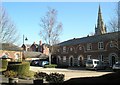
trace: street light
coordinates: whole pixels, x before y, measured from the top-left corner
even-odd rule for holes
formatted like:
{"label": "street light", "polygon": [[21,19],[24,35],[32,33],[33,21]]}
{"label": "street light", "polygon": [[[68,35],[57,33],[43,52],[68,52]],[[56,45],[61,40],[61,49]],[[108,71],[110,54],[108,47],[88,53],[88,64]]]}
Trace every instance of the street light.
{"label": "street light", "polygon": [[27,37],[25,39],[23,34],[23,43],[24,45],[24,40],[27,41],[28,40]]}

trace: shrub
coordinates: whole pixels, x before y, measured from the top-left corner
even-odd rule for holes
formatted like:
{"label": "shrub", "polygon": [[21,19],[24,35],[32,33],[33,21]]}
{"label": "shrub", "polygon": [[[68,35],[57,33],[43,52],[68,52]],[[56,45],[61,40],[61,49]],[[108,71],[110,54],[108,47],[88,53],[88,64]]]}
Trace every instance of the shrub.
{"label": "shrub", "polygon": [[48,77],[48,74],[44,72],[36,72],[34,75],[35,78],[38,79],[45,79],[46,77],[47,75]]}
{"label": "shrub", "polygon": [[58,66],[55,64],[51,64],[49,65],[45,65],[44,68],[54,68]]}
{"label": "shrub", "polygon": [[7,69],[8,63],[9,62],[5,59],[1,59],[3,60],[0,60],[1,63],[2,61],[2,65],[1,68],[6,69]]}
{"label": "shrub", "polygon": [[28,70],[30,71],[25,72],[23,75],[19,75],[19,78],[22,79],[28,79],[26,80],[30,79],[34,79],[34,76],[35,72]]}
{"label": "shrub", "polygon": [[3,73],[5,77],[12,78],[16,78],[18,76],[17,72],[15,72],[11,70],[10,71],[6,71]]}
{"label": "shrub", "polygon": [[46,80],[50,82],[51,83],[62,83],[64,80],[64,76],[65,78],[64,74],[54,73],[50,73],[46,78]]}
{"label": "shrub", "polygon": [[56,69],[57,68],[68,68],[68,65],[57,65]]}
{"label": "shrub", "polygon": [[25,72],[28,72],[30,67],[30,63],[28,62],[23,62],[19,64],[12,64],[8,65],[7,70],[12,70],[18,73],[18,75],[23,75],[27,73]]}

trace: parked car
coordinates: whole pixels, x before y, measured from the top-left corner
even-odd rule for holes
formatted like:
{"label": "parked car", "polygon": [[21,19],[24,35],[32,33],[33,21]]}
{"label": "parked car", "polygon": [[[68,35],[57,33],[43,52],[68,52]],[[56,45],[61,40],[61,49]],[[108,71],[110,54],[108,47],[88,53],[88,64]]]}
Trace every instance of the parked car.
{"label": "parked car", "polygon": [[102,61],[100,61],[97,59],[90,59],[86,61],[86,69],[91,69],[95,70],[104,69],[106,68],[106,64]]}
{"label": "parked car", "polygon": [[40,60],[32,60],[30,64],[32,66],[39,66],[39,64]]}
{"label": "parked car", "polygon": [[49,62],[47,61],[42,61],[42,67],[44,67],[44,66],[49,64]]}
{"label": "parked car", "polygon": [[46,60],[32,60],[30,64],[32,66],[39,66],[43,67],[47,64],[48,64],[50,63]]}
{"label": "parked car", "polygon": [[120,62],[116,62],[113,66],[112,68],[114,72],[119,71],[120,71]]}

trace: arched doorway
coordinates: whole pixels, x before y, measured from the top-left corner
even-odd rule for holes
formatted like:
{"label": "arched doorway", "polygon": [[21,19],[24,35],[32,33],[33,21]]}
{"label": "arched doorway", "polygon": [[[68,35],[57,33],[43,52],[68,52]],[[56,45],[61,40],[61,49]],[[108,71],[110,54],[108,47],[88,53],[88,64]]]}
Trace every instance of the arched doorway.
{"label": "arched doorway", "polygon": [[69,59],[69,66],[74,66],[74,60],[73,56],[70,56]]}
{"label": "arched doorway", "polygon": [[60,64],[61,58],[59,55],[57,58],[57,64]]}
{"label": "arched doorway", "polygon": [[78,66],[82,66],[83,64],[83,56],[81,55],[79,56],[78,57]]}
{"label": "arched doorway", "polygon": [[112,60],[111,58],[112,63],[111,61],[112,67],[114,65],[116,61],[115,60],[115,56],[112,56]]}
{"label": "arched doorway", "polygon": [[118,60],[118,57],[116,53],[111,53],[109,56],[109,65],[112,66],[116,63],[115,62],[119,61]]}

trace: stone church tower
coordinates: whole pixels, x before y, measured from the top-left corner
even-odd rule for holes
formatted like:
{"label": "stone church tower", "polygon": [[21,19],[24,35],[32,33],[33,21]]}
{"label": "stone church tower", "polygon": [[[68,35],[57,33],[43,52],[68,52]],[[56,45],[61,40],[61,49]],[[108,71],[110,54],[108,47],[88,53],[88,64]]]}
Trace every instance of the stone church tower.
{"label": "stone church tower", "polygon": [[104,26],[104,23],[102,17],[101,8],[99,4],[98,17],[97,24],[97,28],[95,24],[95,35],[99,35],[107,33],[106,32],[106,26]]}

